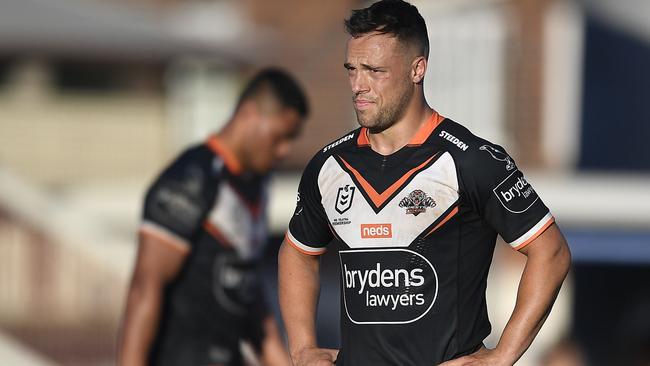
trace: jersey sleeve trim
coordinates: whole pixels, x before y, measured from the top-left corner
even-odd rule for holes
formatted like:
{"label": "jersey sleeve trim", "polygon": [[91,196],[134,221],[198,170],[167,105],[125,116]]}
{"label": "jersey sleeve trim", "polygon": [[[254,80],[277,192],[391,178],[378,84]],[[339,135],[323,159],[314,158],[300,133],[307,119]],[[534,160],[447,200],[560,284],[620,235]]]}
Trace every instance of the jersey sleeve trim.
{"label": "jersey sleeve trim", "polygon": [[326,252],[327,248],[318,248],[309,246],[304,244],[299,241],[291,234],[290,230],[287,230],[285,237],[286,241],[296,249],[304,254],[311,255],[320,255]]}
{"label": "jersey sleeve trim", "polygon": [[190,249],[190,243],[186,240],[164,227],[153,222],[145,220],[141,223],[139,228],[139,232],[144,234],[153,236],[170,247],[174,249],[183,253],[187,253]]}
{"label": "jersey sleeve trim", "polygon": [[551,213],[549,212],[535,225],[529,230],[517,239],[509,243],[512,248],[516,250],[520,250],[529,244],[547,229],[555,220]]}

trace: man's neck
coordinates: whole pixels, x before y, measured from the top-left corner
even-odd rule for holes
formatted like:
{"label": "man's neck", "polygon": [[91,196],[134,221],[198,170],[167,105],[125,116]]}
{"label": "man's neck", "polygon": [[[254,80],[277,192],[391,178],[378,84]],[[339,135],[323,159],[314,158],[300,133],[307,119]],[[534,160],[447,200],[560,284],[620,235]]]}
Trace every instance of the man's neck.
{"label": "man's neck", "polygon": [[422,126],[426,123],[433,113],[433,109],[424,102],[417,108],[409,108],[403,117],[387,129],[377,133],[367,133],[372,149],[376,152],[383,155],[389,155],[397,151],[409,143],[412,138]]}
{"label": "man's neck", "polygon": [[247,170],[246,157],[243,148],[244,144],[241,142],[241,133],[237,130],[237,126],[233,118],[216,134],[222,144],[234,157],[238,162],[244,170]]}

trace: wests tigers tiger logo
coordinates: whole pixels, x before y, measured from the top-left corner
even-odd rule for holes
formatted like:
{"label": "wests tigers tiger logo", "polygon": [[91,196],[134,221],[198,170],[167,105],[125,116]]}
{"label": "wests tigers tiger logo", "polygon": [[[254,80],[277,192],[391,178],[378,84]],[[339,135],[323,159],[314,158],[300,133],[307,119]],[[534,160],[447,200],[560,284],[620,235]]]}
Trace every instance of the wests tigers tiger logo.
{"label": "wests tigers tiger logo", "polygon": [[406,197],[401,200],[398,207],[406,208],[406,214],[412,214],[415,216],[425,212],[427,208],[432,208],[436,206],[436,202],[423,191],[418,189],[413,191]]}

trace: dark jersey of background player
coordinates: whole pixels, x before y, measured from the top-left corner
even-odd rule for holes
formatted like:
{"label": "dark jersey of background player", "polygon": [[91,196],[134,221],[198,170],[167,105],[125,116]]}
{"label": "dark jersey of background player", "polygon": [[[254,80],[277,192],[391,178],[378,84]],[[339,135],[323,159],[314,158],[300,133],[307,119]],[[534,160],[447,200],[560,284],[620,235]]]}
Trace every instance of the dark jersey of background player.
{"label": "dark jersey of background player", "polygon": [[257,74],[244,90],[232,117],[223,129],[202,143],[189,148],[182,153],[159,175],[147,191],[139,234],[140,244],[121,335],[119,361],[121,366],[166,365],[212,365],[237,366],[245,364],[239,345],[247,341],[264,365],[285,366],[289,361],[274,321],[266,305],[258,276],[258,265],[267,238],[266,227],[267,176],[274,164],[287,155],[307,113],[307,102],[301,89],[289,75],[277,69],[266,69]]}
{"label": "dark jersey of background player", "polygon": [[[568,248],[550,213],[504,148],[475,136],[460,125],[439,115],[425,100],[423,86],[429,48],[425,22],[415,7],[401,0],[384,0],[354,12],[345,25],[350,36],[345,59],[357,120],[362,127],[323,148],[306,167],[299,188],[298,204],[279,254],[280,303],[288,335],[291,356],[296,366],[329,365],[425,366],[511,365],[524,353],[545,320],[570,264]],[[497,235],[527,256],[514,311],[495,349],[486,349],[481,343],[490,331],[485,300],[486,280]],[[342,345],[340,351],[319,348],[315,339],[314,316],[319,285],[317,256],[329,247],[337,252],[340,261]]]}
{"label": "dark jersey of background player", "polygon": [[341,320],[342,342],[336,365],[432,365],[476,351],[490,332],[485,296],[487,276],[498,233],[515,249],[522,249],[555,221],[548,209],[502,148],[475,136],[458,124],[435,113],[405,147],[388,156],[380,156],[369,147],[366,128],[357,129],[317,154],[306,168],[299,189],[300,200],[287,232],[287,241],[300,251],[309,254],[322,254],[328,246],[338,252],[341,269]]}
{"label": "dark jersey of background player", "polygon": [[183,243],[190,249],[183,268],[176,279],[168,285],[160,327],[150,357],[152,363],[158,365],[193,365],[218,363],[241,364],[238,348],[240,340],[248,340],[259,350],[264,332],[263,321],[269,315],[257,276],[257,263],[263,253],[266,236],[265,229],[266,177],[254,174],[243,175],[237,161],[227,158],[227,153],[217,136],[212,136],[207,142],[186,151],[162,173],[147,193],[141,230],[148,235],[174,237],[176,242]]}

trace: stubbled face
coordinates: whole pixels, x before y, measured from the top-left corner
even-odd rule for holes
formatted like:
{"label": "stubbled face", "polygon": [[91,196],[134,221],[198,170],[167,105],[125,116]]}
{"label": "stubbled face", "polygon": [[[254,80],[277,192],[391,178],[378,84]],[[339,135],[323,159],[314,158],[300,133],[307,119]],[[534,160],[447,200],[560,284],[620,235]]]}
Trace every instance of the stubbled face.
{"label": "stubbled face", "polygon": [[409,52],[401,45],[396,37],[390,35],[375,33],[371,33],[357,38],[350,38],[347,44],[347,57],[344,65],[348,72],[349,81],[353,94],[353,102],[359,124],[373,131],[381,132],[391,126],[403,116],[406,109],[414,94],[414,84],[410,76]]}
{"label": "stubbled face", "polygon": [[276,163],[285,158],[290,152],[295,138],[299,135],[302,124],[302,119],[296,110],[285,108],[277,111],[258,114],[255,122],[255,126],[250,133],[250,141],[248,159],[248,164],[253,171],[263,174],[268,172],[274,167]]}

